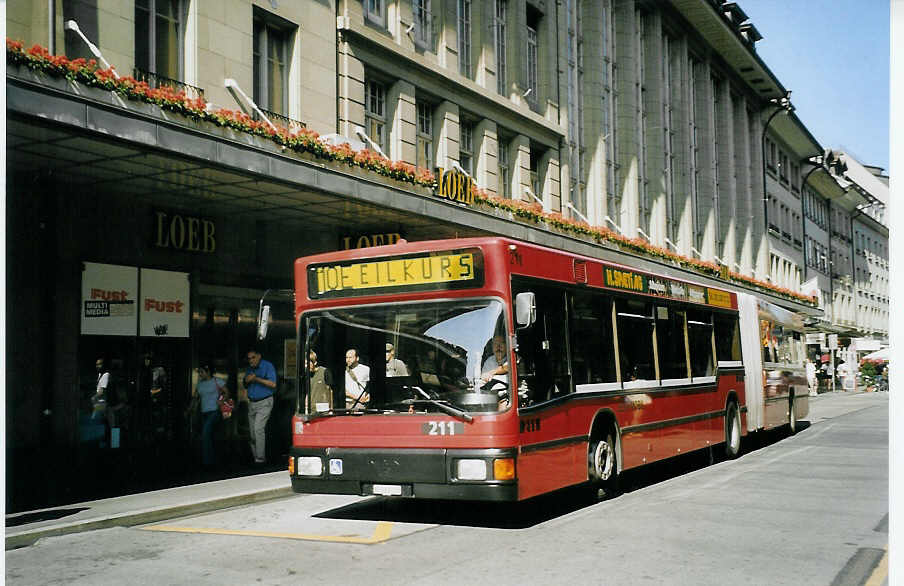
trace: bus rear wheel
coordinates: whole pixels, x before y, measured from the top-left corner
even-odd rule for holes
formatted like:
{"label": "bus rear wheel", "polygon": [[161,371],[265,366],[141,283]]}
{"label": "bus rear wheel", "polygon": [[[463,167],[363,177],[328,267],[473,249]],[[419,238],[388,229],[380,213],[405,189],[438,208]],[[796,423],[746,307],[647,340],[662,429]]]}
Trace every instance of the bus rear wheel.
{"label": "bus rear wheel", "polygon": [[588,464],[591,487],[597,498],[608,498],[614,496],[618,489],[618,459],[614,432],[610,431],[605,438],[598,438],[591,441],[588,453]]}
{"label": "bus rear wheel", "polygon": [[725,453],[728,459],[734,459],[739,455],[741,447],[741,430],[739,410],[736,403],[732,401],[728,405],[726,409],[725,422]]}

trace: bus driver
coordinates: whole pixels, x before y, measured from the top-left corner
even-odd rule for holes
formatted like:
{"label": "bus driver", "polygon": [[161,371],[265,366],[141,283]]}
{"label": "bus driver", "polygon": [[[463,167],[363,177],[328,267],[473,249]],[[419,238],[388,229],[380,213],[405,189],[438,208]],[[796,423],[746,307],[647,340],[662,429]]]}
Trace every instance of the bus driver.
{"label": "bus driver", "polygon": [[485,390],[500,390],[504,388],[508,381],[507,376],[510,370],[508,356],[506,356],[506,344],[505,339],[502,335],[493,336],[492,343],[493,353],[484,361],[482,368],[481,383],[485,385],[492,380],[493,384],[489,385]]}

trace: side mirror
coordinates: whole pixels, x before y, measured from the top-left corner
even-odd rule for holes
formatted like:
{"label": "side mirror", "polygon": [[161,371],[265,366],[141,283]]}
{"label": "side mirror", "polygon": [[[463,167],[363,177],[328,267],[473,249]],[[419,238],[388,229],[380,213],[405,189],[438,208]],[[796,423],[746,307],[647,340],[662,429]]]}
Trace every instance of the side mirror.
{"label": "side mirror", "polygon": [[263,305],[260,310],[258,318],[257,331],[257,336],[259,340],[263,340],[266,338],[270,322],[270,315],[271,309],[269,305]]}
{"label": "side mirror", "polygon": [[515,301],[515,314],[516,324],[520,327],[527,327],[533,325],[536,319],[536,307],[535,294],[532,292],[522,292],[517,295]]}

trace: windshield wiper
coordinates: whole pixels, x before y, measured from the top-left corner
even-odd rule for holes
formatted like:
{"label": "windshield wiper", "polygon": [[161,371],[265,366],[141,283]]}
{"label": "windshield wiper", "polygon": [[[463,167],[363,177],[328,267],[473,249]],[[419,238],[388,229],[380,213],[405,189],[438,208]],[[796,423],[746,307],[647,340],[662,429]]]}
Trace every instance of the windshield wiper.
{"label": "windshield wiper", "polygon": [[431,397],[426,391],[417,386],[405,387],[414,390],[420,394],[425,398],[419,399],[411,399],[400,401],[404,404],[423,403],[425,402],[433,405],[450,415],[461,418],[468,422],[473,421],[473,417],[466,412],[451,405],[448,401],[435,399]]}
{"label": "windshield wiper", "polygon": [[303,421],[309,421],[320,418],[350,415],[362,415],[370,413],[383,413],[387,410],[379,409],[350,409],[343,408],[339,409],[331,409],[327,411],[323,411],[307,414],[299,414]]}

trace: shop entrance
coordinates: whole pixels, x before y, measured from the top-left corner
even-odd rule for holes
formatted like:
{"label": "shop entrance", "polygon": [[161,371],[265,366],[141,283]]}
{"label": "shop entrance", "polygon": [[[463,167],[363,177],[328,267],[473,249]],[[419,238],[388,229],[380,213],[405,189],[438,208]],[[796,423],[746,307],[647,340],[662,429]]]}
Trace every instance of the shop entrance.
{"label": "shop entrance", "polygon": [[199,284],[197,310],[192,313],[196,363],[206,362],[212,365],[215,376],[224,380],[237,402],[233,416],[219,427],[217,458],[224,473],[241,469],[251,463],[250,436],[247,417],[248,409],[242,381],[247,365],[246,354],[252,348],[259,347],[263,358],[274,365],[278,376],[276,397],[267,428],[267,461],[273,465],[284,461],[291,443],[291,418],[295,411],[294,379],[295,375],[295,333],[293,307],[289,300],[267,300],[275,311],[270,334],[263,343],[256,340],[256,320],[262,291],[240,288]]}

